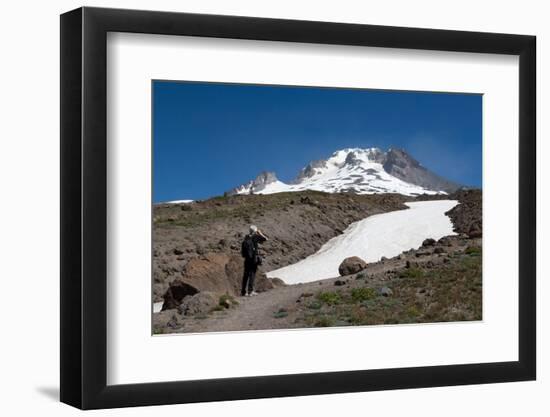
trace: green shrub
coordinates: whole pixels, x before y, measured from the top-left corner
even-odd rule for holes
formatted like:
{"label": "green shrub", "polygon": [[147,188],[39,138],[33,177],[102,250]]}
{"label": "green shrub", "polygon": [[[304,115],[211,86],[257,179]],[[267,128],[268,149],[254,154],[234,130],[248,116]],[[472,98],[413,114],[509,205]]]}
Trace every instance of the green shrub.
{"label": "green shrub", "polygon": [[322,292],[317,295],[318,300],[325,303],[329,305],[335,305],[340,303],[341,301],[340,293],[329,291],[325,292]]}
{"label": "green shrub", "polygon": [[419,316],[420,315],[420,311],[414,306],[410,306],[406,311],[406,315],[410,318],[415,318]]}
{"label": "green shrub", "polygon": [[273,313],[273,317],[276,318],[283,318],[288,316],[288,312],[284,309],[279,309],[278,311]]}
{"label": "green shrub", "polygon": [[400,272],[399,277],[402,278],[415,278],[413,279],[421,278],[424,274],[423,270],[419,268],[413,267],[411,268],[407,268]]}
{"label": "green shrub", "polygon": [[475,246],[468,246],[465,251],[465,254],[473,256],[477,256],[481,255],[482,250],[481,247]]}
{"label": "green shrub", "polygon": [[313,310],[317,310],[321,309],[322,305],[319,301],[313,301],[307,305],[308,308]]}
{"label": "green shrub", "polygon": [[356,288],[351,291],[351,295],[353,300],[356,302],[361,302],[365,301],[370,300],[376,297],[376,291],[372,288],[367,287],[363,287],[361,288]]}
{"label": "green shrub", "polygon": [[228,294],[223,294],[225,295],[220,296],[218,305],[225,308],[225,306],[226,308],[228,301],[230,305],[236,305],[240,303],[232,296]]}

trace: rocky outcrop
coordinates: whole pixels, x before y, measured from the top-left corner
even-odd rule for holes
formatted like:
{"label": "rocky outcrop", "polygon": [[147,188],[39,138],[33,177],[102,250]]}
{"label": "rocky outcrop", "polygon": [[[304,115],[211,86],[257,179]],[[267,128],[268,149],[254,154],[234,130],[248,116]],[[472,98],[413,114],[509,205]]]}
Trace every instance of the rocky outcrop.
{"label": "rocky outcrop", "polygon": [[401,149],[392,149],[385,154],[385,158],[383,163],[383,167],[386,172],[406,182],[423,187],[430,190],[439,190],[451,193],[459,189],[460,185],[445,179],[433,173],[423,166],[406,152]]}
{"label": "rocky outcrop", "polygon": [[343,276],[354,274],[359,272],[363,270],[367,267],[367,263],[362,259],[356,256],[348,257],[348,258],[344,259],[340,265],[338,270],[340,275]]}
{"label": "rocky outcrop", "polygon": [[310,178],[316,174],[316,169],[321,168],[325,168],[326,166],[326,161],[324,160],[317,160],[309,163],[308,164],[305,168],[303,168],[297,176],[292,182],[292,183],[297,184],[301,182],[303,180],[307,178]]}
{"label": "rocky outcrop", "polygon": [[453,228],[456,233],[464,234],[473,239],[482,237],[482,191],[477,189],[470,190],[462,190],[452,195],[452,198],[457,199],[460,203],[445,214],[449,216],[453,223]]}
{"label": "rocky outcrop", "polygon": [[259,192],[265,188],[265,186],[274,182],[278,181],[276,174],[274,172],[264,171],[259,174],[255,179],[247,183],[226,192],[226,195],[247,194],[253,194]]}
{"label": "rocky outcrop", "polygon": [[[178,308],[185,297],[205,292],[218,295],[227,294],[235,296],[240,294],[244,266],[243,261],[240,255],[221,253],[207,253],[206,255],[191,259],[185,266],[181,276],[172,282],[169,286],[163,297],[164,301],[163,310]],[[258,273],[256,277],[256,290],[260,292],[273,288],[273,283],[262,273]]]}

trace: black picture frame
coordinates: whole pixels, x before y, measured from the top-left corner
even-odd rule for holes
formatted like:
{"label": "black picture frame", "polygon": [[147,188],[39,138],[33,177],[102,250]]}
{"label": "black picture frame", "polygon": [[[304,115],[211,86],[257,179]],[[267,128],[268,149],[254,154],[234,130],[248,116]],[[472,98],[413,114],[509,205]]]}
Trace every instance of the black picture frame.
{"label": "black picture frame", "polygon": [[[532,380],[536,379],[536,113],[536,38],[532,36],[288,20],[84,7],[61,15],[61,370],[61,401],[79,408],[89,409],[337,393]],[[266,376],[107,386],[107,366],[107,276],[106,272],[107,216],[107,180],[106,42],[108,32],[122,32],[328,44],[519,55],[519,313],[519,361],[505,362]]]}

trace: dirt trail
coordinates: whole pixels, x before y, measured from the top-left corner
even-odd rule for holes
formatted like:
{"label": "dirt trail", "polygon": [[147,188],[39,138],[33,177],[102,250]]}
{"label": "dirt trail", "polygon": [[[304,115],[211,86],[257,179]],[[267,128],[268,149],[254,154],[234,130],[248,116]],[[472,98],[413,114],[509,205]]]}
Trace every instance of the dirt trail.
{"label": "dirt trail", "polygon": [[[295,322],[294,311],[296,307],[296,303],[302,296],[335,289],[335,281],[346,282],[345,287],[350,288],[358,286],[365,286],[364,282],[357,281],[354,276],[348,276],[321,280],[303,284],[299,284],[276,288],[252,297],[238,297],[239,304],[230,309],[211,313],[207,316],[195,317],[187,317],[180,321],[181,326],[172,330],[172,333],[220,332],[246,330],[294,328],[303,327],[303,324]],[[387,261],[370,264],[363,272],[368,276],[368,286],[380,286],[386,280],[385,276],[386,272],[405,267],[405,261],[395,258]],[[288,315],[277,318],[275,313],[283,309]]]}

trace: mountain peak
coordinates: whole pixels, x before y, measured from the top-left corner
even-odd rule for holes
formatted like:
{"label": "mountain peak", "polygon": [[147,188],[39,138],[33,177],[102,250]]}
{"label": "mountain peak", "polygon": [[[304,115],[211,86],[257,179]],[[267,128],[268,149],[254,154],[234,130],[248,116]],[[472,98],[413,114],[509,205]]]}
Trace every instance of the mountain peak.
{"label": "mountain peak", "polygon": [[391,148],[384,152],[379,148],[346,148],[335,151],[327,160],[318,160],[310,162],[300,171],[295,179],[288,184],[279,181],[273,172],[263,172],[255,179],[228,192],[230,194],[249,194],[254,193],[267,194],[279,192],[310,190],[315,190],[327,192],[352,192],[360,194],[387,193],[397,193],[406,195],[435,194],[448,193],[458,189],[459,185],[445,179],[429,171],[403,149]]}
{"label": "mountain peak", "polygon": [[270,171],[262,171],[255,179],[250,181],[247,183],[233,189],[228,192],[228,194],[252,194],[260,192],[265,189],[267,185],[276,183],[280,182],[277,177],[275,173]]}

